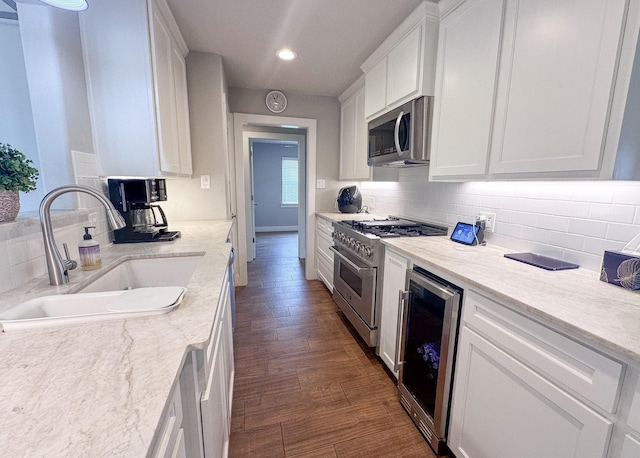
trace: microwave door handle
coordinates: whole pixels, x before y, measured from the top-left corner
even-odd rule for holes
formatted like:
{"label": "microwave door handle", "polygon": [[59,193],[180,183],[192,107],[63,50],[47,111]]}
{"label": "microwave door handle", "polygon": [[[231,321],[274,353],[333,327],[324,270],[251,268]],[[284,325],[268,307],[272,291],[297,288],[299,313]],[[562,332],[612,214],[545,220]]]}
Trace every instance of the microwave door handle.
{"label": "microwave door handle", "polygon": [[401,122],[404,115],[404,111],[401,111],[398,116],[395,123],[394,134],[394,141],[396,149],[397,154],[401,155],[402,153],[400,145],[399,135],[399,131]]}

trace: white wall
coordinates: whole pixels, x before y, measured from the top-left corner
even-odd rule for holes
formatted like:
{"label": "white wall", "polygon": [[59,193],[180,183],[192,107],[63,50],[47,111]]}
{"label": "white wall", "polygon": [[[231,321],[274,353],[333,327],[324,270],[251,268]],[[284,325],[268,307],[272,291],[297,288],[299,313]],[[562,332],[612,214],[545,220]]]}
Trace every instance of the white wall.
{"label": "white wall", "polygon": [[288,148],[282,144],[253,141],[254,192],[256,205],[255,210],[255,223],[257,232],[266,231],[275,231],[281,227],[298,227],[298,206],[283,207],[281,203],[282,157],[292,157],[297,158],[297,148]]}
{"label": "white wall", "polygon": [[373,213],[411,216],[445,222],[452,226],[458,221],[472,222],[480,209],[497,212],[496,232],[488,235],[488,242],[514,251],[530,251],[576,262],[584,268],[596,271],[600,270],[604,250],[619,250],[640,231],[640,182],[603,181],[599,182],[499,182],[431,183],[427,181],[428,167],[401,169],[399,183],[378,183],[364,182],[360,184],[365,206],[375,198]]}
{"label": "white wall", "polygon": [[[74,182],[71,158],[71,150],[93,153],[92,139],[78,19],[78,13],[66,11],[41,4],[17,3],[25,62],[38,151],[42,186],[36,192],[41,197],[47,192],[56,187]],[[55,208],[74,208],[72,198],[64,197],[56,200]]]}
{"label": "white wall", "polygon": [[[339,164],[340,104],[338,99],[334,97],[314,96],[291,93],[286,93],[288,101],[287,108],[280,116],[317,119],[317,139],[316,178],[326,180],[326,189],[316,189],[316,198],[315,202],[317,211],[333,211],[338,189],[344,185],[337,181]],[[265,101],[266,95],[270,90],[261,90],[229,87],[229,107],[232,112],[275,116],[266,108]]]}
{"label": "white wall", "polygon": [[[20,32],[18,21],[0,20],[0,60],[2,64],[2,75],[0,87],[0,143],[8,143],[31,159],[34,167],[40,170],[40,165],[30,100]],[[28,193],[20,193],[21,211],[36,210],[43,195],[41,191],[33,191]],[[38,187],[42,189],[42,178],[38,179]]]}
{"label": "white wall", "polygon": [[[227,111],[226,96],[227,89],[221,55],[208,53],[190,52],[186,59],[193,168],[193,179],[167,179],[168,201],[162,204],[171,227],[174,221],[226,219],[228,215],[226,189],[226,154],[227,148],[226,115]],[[211,189],[200,189],[200,175],[210,175]],[[174,227],[179,230],[179,224]]]}

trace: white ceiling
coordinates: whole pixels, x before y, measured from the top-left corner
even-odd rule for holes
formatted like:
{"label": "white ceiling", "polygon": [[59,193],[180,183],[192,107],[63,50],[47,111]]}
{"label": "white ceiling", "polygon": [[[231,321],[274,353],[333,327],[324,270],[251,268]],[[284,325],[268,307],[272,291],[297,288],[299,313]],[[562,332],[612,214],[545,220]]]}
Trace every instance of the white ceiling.
{"label": "white ceiling", "polygon": [[[190,51],[210,52],[223,56],[228,85],[232,87],[271,89],[314,95],[338,96],[362,74],[359,67],[366,59],[422,0],[167,0]],[[290,62],[281,61],[275,56],[276,50],[286,46],[297,52],[299,58]]]}

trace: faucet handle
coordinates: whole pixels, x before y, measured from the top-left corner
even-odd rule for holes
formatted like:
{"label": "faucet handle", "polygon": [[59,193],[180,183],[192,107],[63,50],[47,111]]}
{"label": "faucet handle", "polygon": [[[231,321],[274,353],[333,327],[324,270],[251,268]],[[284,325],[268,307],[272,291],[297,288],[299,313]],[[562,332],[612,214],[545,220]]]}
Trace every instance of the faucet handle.
{"label": "faucet handle", "polygon": [[63,248],[65,253],[66,259],[63,260],[65,270],[73,270],[77,268],[77,262],[73,260],[70,259],[70,256],[67,243],[63,243]]}

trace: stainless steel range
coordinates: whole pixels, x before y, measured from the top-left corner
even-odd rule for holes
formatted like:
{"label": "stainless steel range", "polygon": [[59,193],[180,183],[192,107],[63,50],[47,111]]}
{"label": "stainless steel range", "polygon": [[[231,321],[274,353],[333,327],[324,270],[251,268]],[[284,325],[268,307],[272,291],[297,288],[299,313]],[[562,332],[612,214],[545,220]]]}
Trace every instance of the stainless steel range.
{"label": "stainless steel range", "polygon": [[347,220],[333,223],[334,230],[333,235],[334,244],[331,248],[334,252],[334,281],[333,299],[369,347],[375,347],[378,342],[378,325],[382,292],[382,271],[384,255],[384,246],[379,239],[384,237],[425,236],[447,235],[447,227],[429,223],[391,216],[387,219],[364,221]]}

